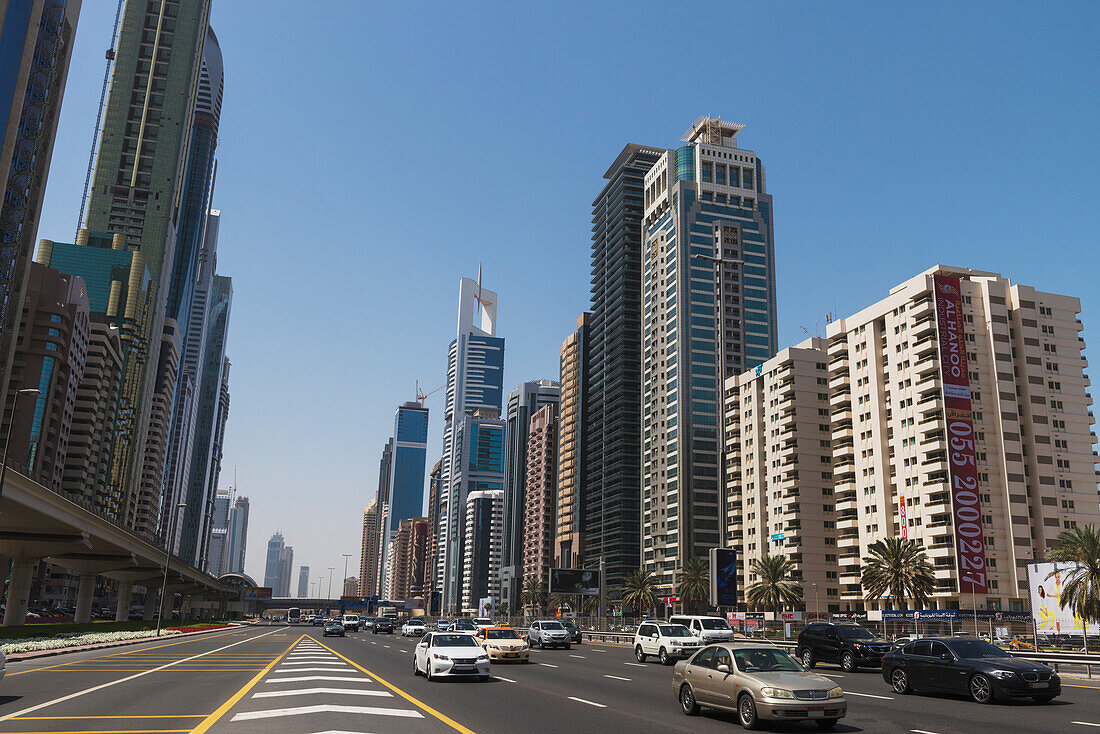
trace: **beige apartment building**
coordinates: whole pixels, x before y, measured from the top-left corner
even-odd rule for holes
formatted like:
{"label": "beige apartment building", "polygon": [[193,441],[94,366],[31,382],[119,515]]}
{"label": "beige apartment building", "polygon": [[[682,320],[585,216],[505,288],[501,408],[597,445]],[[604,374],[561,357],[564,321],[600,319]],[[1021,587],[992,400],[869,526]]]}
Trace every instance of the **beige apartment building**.
{"label": "beige apartment building", "polygon": [[823,611],[839,603],[839,589],[832,470],[831,426],[825,340],[816,337],[782,351],[754,369],[726,380],[724,396],[726,468],[726,545],[740,549],[740,589],[757,580],[750,570],[753,561],[770,554],[789,557],[794,564],[796,577],[803,585],[807,611]]}
{"label": "beige apartment building", "polygon": [[[1015,284],[997,274],[941,265],[930,269],[893,288],[887,298],[847,318],[832,321],[827,327],[836,533],[841,610],[881,610],[886,602],[864,601],[860,580],[861,559],[875,540],[897,536],[919,540],[935,566],[937,582],[933,603],[940,608],[1026,609],[1028,563],[1045,556],[1060,532],[1079,524],[1100,523],[1091,414],[1078,299]],[[988,589],[984,595],[960,594],[957,541],[952,504],[951,463],[958,462],[946,431],[943,377],[934,275],[960,277],[961,316],[966,362],[978,499]]]}

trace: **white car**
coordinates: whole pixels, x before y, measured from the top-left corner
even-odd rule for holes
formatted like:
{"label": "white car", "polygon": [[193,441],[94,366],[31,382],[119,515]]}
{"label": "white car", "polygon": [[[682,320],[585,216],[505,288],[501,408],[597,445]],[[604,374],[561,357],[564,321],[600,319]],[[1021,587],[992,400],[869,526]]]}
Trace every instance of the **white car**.
{"label": "white car", "polygon": [[471,634],[444,632],[429,632],[415,647],[413,660],[415,677],[424,674],[430,682],[442,677],[456,676],[476,676],[483,682],[489,680],[490,660],[486,652]]}
{"label": "white car", "polygon": [[401,629],[401,636],[412,636],[421,637],[428,631],[424,620],[417,618],[411,618],[404,623]]}
{"label": "white car", "polygon": [[669,618],[668,622],[674,624],[680,624],[686,627],[695,635],[702,639],[704,643],[722,642],[734,639],[734,633],[727,620],[721,617],[694,615],[677,615]]}
{"label": "white car", "polygon": [[6,672],[6,656],[4,652],[0,649],[0,679],[2,679]]}
{"label": "white car", "polygon": [[479,630],[494,626],[493,620],[489,618],[485,617],[478,617],[473,619],[473,621]]}
{"label": "white car", "polygon": [[682,624],[673,624],[654,622],[643,622],[639,626],[634,639],[635,656],[639,662],[644,663],[648,656],[657,656],[662,664],[667,665],[674,663],[677,659],[689,657],[703,647],[703,640]]}
{"label": "white car", "polygon": [[343,625],[346,631],[353,631],[358,632],[360,629],[360,619],[358,615],[350,614],[345,614],[342,618]]}

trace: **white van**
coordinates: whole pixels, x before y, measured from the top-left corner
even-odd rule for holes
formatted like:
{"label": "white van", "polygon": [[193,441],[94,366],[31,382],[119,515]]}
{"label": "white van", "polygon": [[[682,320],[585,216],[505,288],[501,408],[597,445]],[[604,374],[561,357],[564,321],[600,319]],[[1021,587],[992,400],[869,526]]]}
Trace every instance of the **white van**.
{"label": "white van", "polygon": [[345,631],[353,631],[358,632],[360,629],[360,619],[358,615],[352,614],[344,614],[342,620]]}
{"label": "white van", "polygon": [[730,640],[734,638],[734,633],[727,620],[721,617],[685,615],[669,617],[669,624],[680,624],[686,627],[706,644],[718,641]]}

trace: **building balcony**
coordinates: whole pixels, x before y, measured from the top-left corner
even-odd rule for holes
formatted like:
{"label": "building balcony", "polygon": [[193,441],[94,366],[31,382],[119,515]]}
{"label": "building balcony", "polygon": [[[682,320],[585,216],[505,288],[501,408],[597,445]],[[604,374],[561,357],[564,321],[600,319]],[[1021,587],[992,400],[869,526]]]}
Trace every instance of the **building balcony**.
{"label": "building balcony", "polygon": [[837,510],[841,509],[840,505],[846,505],[857,502],[857,492],[853,489],[851,490],[846,490],[842,492],[837,492],[833,495]]}
{"label": "building balcony", "polygon": [[934,300],[931,296],[921,301],[909,305],[908,312],[909,317],[915,320],[919,320],[926,316],[931,316],[934,321],[935,313],[935,309]]}

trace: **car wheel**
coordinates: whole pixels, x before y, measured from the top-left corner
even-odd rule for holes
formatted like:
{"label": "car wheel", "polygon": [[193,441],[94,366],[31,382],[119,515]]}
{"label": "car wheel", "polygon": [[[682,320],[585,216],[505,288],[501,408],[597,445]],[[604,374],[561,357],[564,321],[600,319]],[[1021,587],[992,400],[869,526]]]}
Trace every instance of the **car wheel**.
{"label": "car wheel", "polygon": [[435,682],[436,680],[435,676],[433,676],[432,667],[430,659],[426,661],[425,676],[429,682]]}
{"label": "car wheel", "polygon": [[977,674],[971,678],[969,685],[969,690],[971,698],[976,702],[982,704],[988,704],[994,702],[994,696],[991,682],[989,678],[983,674]]}
{"label": "car wheel", "polygon": [[565,643],[564,648],[567,650],[571,649],[571,644],[569,643]]}
{"label": "car wheel", "polygon": [[857,667],[854,657],[851,652],[846,652],[842,655],[841,662],[841,667],[846,672],[854,672]]}
{"label": "car wheel", "polygon": [[689,685],[683,684],[680,690],[680,700],[683,713],[688,716],[696,716],[699,712],[700,708]]}
{"label": "car wheel", "polygon": [[480,675],[479,677],[479,681],[482,682],[487,682],[491,679],[489,675]]}
{"label": "car wheel", "polygon": [[1046,695],[1037,695],[1032,697],[1035,702],[1038,703],[1043,704],[1051,702],[1056,696],[1048,694]]}
{"label": "car wheel", "polygon": [[749,730],[755,730],[760,728],[760,723],[754,701],[751,696],[746,694],[742,696],[738,703],[738,719],[744,729]]}
{"label": "car wheel", "polygon": [[669,665],[672,661],[665,648],[661,647],[659,651],[659,660],[662,665]]}
{"label": "car wheel", "polygon": [[413,663],[413,667],[414,677],[420,677],[420,673],[416,659],[414,654]]}
{"label": "car wheel", "polygon": [[541,650],[545,650],[546,649],[546,645],[545,640],[540,639],[539,644],[539,646]]}
{"label": "car wheel", "polygon": [[896,693],[903,695],[910,693],[911,689],[906,672],[899,668],[895,668],[890,676],[891,686]]}
{"label": "car wheel", "polygon": [[801,659],[804,666],[808,669],[814,669],[815,663],[812,651],[808,647],[801,652]]}
{"label": "car wheel", "polygon": [[816,722],[820,730],[830,730],[834,729],[838,722],[839,719],[831,718],[829,719],[821,719]]}
{"label": "car wheel", "polygon": [[635,655],[637,660],[641,663],[646,663],[647,655],[643,652],[642,648],[639,644],[635,649]]}

